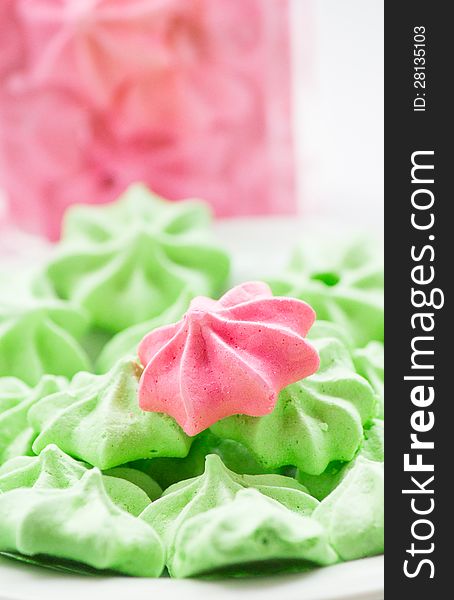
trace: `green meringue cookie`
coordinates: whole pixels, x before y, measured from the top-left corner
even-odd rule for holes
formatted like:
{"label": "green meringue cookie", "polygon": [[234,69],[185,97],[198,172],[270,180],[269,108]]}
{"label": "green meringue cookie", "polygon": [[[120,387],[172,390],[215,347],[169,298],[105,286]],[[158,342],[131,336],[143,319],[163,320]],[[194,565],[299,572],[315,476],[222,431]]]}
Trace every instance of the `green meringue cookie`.
{"label": "green meringue cookie", "polygon": [[227,468],[239,474],[262,474],[266,472],[270,473],[275,471],[268,471],[257,461],[249,450],[241,444],[232,440],[219,438],[207,430],[195,437],[187,457],[181,458],[157,458],[142,462],[136,466],[147,473],[165,489],[181,480],[192,478],[202,474],[205,469],[205,459],[208,454],[217,454]]}
{"label": "green meringue cookie", "polygon": [[353,344],[361,346],[365,345],[371,340],[383,341],[384,334],[383,327],[384,318],[383,301],[383,275],[382,250],[379,245],[369,240],[336,240],[327,245],[325,237],[322,241],[309,236],[295,252],[288,269],[281,277],[269,282],[275,295],[284,295],[299,298],[309,303],[317,313],[317,318],[337,323],[344,326]]}
{"label": "green meringue cookie", "polygon": [[47,290],[33,286],[32,281],[27,279],[22,281],[16,276],[2,274],[0,281],[0,376],[11,376],[19,378],[32,387],[36,385],[44,374],[50,374],[70,377],[80,370],[90,368],[88,357],[78,341],[84,334],[88,326],[88,320],[85,311],[74,305],[51,296]]}
{"label": "green meringue cookie", "polygon": [[372,341],[366,347],[355,350],[353,356],[354,361],[357,372],[369,381],[376,392],[378,400],[377,407],[377,417],[383,419],[384,417],[384,344]]}
{"label": "green meringue cookie", "polygon": [[217,295],[223,291],[229,271],[229,260],[225,252],[217,246],[210,230],[210,214],[208,205],[197,201],[165,202],[141,184],[134,184],[115,203],[99,206],[78,205],[69,208],[65,216],[63,236],[56,256],[46,269],[47,276],[61,298],[73,300],[85,308],[91,316],[94,325],[113,333],[154,318],[179,301],[180,295],[189,292],[194,295]]}
{"label": "green meringue cookie", "polygon": [[179,578],[218,572],[222,573],[243,574],[267,573],[277,568],[281,570],[284,566],[295,565],[305,566],[328,565],[337,561],[337,556],[329,544],[325,530],[312,518],[301,516],[254,489],[238,490],[233,500],[190,518],[182,524],[176,535],[173,551],[167,560],[170,576]]}
{"label": "green meringue cookie", "polygon": [[343,560],[351,560],[382,553],[384,549],[384,467],[383,463],[371,461],[360,455],[356,460],[354,465],[347,473],[340,483],[320,504],[313,513],[313,518],[321,523],[328,530],[329,539],[333,547]]}
{"label": "green meringue cookie", "polygon": [[335,461],[329,464],[326,470],[321,475],[311,475],[298,470],[296,474],[296,479],[306,487],[312,495],[319,500],[323,500],[327,496],[336,488],[350,470],[354,467],[356,459],[360,456],[372,461],[380,462],[384,462],[384,421],[375,418],[364,430],[364,438],[362,444],[358,453],[352,461],[348,462]]}
{"label": "green meringue cookie", "polygon": [[78,561],[99,569],[115,570],[130,575],[156,577],[162,572],[164,564],[164,553],[161,541],[154,530],[143,521],[134,517],[114,504],[109,497],[101,474],[97,468],[86,472],[71,486],[53,488],[42,486],[30,488],[20,487],[0,494],[0,550],[4,552],[17,552],[27,556],[44,555]]}
{"label": "green meringue cookie", "polygon": [[129,356],[137,356],[137,347],[144,336],[156,328],[179,321],[186,311],[193,296],[188,290],[184,290],[181,294],[177,301],[160,315],[150,320],[132,326],[117,334],[105,345],[96,362],[96,371],[99,373],[104,373],[111,368],[119,359]]}
{"label": "green meringue cookie", "polygon": [[[380,462],[384,462],[384,344],[373,340],[366,347],[354,349],[350,347],[351,354],[357,373],[369,381],[376,394],[377,399],[375,417],[364,429],[364,439],[359,454],[369,459]],[[352,464],[338,461],[329,465],[322,475],[313,476],[299,472],[297,476],[299,481],[308,487],[312,495],[320,499],[326,496],[337,485],[344,475],[348,466]],[[307,337],[311,340],[330,337],[340,340],[347,346],[350,344],[344,328],[331,322],[316,320]]]}
{"label": "green meringue cookie", "polygon": [[372,341],[363,348],[356,348],[352,346],[352,342],[345,328],[337,324],[327,321],[317,320],[312,327],[308,335],[308,339],[313,340],[323,338],[335,338],[339,340],[350,349],[351,355],[355,366],[356,372],[369,381],[376,393],[377,399],[377,406],[376,417],[384,419],[384,345],[382,342]]}
{"label": "green meringue cookie", "polygon": [[175,537],[185,522],[192,517],[232,500],[237,492],[246,487],[253,487],[263,494],[272,498],[299,514],[305,516],[310,515],[319,503],[307,493],[304,487],[293,479],[279,475],[239,475],[227,469],[217,455],[208,455],[206,459],[205,471],[201,476],[179,482],[169,487],[164,493],[162,497],[154,502],[145,509],[141,517],[155,529],[164,541],[169,557],[173,553],[175,545]]}
{"label": "green meringue cookie", "polygon": [[170,416],[161,413],[145,412],[140,409],[137,397],[138,384],[142,369],[137,363],[129,359],[120,360],[107,374],[99,375],[83,372],[76,375],[67,389],[42,399],[29,410],[29,422],[38,435],[33,445],[33,451],[38,454],[46,445],[53,443],[72,456],[104,470],[139,459],[161,456],[186,456],[192,441]]}
{"label": "green meringue cookie", "polygon": [[304,472],[314,475],[322,473],[332,461],[348,461],[352,459],[360,446],[363,435],[363,426],[374,416],[376,400],[373,389],[367,381],[356,373],[348,349],[336,338],[320,338],[312,341],[320,355],[320,367],[317,373],[285,388],[280,394],[273,412],[266,416],[254,417],[235,415],[222,420],[212,426],[211,430],[219,437],[233,439],[247,447],[264,467],[272,469],[287,465],[296,466]]}
{"label": "green meringue cookie", "polygon": [[27,419],[29,409],[41,398],[61,390],[68,384],[66,378],[45,375],[34,389],[29,387],[18,379],[9,377],[0,378],[0,464],[16,456],[33,454],[32,449],[32,444],[36,436]]}
{"label": "green meringue cookie", "polygon": [[[7,492],[17,488],[38,488],[61,489],[70,487],[80,480],[91,466],[75,460],[63,452],[56,446],[52,444],[42,450],[38,456],[22,456],[11,459],[0,467],[0,492]],[[103,484],[112,501],[119,507],[135,516],[139,515],[150,503],[151,499],[141,486],[132,481],[133,477],[130,473],[128,478],[118,473],[113,476],[103,475]],[[153,482],[151,480],[145,484],[151,487]]]}

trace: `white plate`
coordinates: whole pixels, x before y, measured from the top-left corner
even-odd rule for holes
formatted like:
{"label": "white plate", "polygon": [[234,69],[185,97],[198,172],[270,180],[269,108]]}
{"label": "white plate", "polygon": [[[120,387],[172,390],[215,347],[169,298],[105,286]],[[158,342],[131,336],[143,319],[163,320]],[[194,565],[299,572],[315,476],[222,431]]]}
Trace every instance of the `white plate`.
{"label": "white plate", "polygon": [[211,582],[194,580],[151,579],[118,577],[79,576],[62,574],[0,558],[0,600],[77,600],[83,599],[110,600],[149,600],[153,599],[166,600],[201,600],[201,598],[212,598],[216,600],[311,600],[383,600],[383,557],[379,556],[322,568],[303,574]]}
{"label": "white plate", "polygon": [[[0,600],[74,600],[82,598],[101,600],[124,600],[129,597],[133,600],[149,600],[153,598],[161,600],[200,600],[201,596],[218,600],[241,600],[245,599],[282,600],[380,600],[384,597],[383,576],[384,566],[383,555],[318,569],[302,574],[211,582],[192,580],[150,579],[118,577],[79,576],[59,573],[20,563],[0,557]],[[252,219],[229,219],[216,224],[216,235],[233,255],[233,273],[232,278],[235,283],[249,279],[255,279],[277,273],[284,267],[291,249],[306,232],[328,236],[341,233],[345,234],[375,230],[380,236],[376,229],[365,223],[352,225],[323,219],[306,219],[302,222],[287,218],[256,218]],[[20,237],[22,249],[18,261],[24,260],[24,239]]]}

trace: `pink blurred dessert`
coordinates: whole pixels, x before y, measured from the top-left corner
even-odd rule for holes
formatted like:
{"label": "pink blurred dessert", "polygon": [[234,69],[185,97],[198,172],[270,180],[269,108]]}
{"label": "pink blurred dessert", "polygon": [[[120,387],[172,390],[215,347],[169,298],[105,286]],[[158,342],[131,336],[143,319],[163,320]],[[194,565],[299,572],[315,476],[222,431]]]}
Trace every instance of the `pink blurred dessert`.
{"label": "pink blurred dessert", "polygon": [[133,181],[142,180],[160,194],[173,199],[197,195],[209,201],[218,215],[245,215],[295,211],[291,130],[288,0],[61,0],[5,0],[0,11],[0,185],[6,189],[12,217],[26,228],[38,230],[55,239],[59,234],[61,216],[66,206],[74,202],[98,203],[113,200]]}

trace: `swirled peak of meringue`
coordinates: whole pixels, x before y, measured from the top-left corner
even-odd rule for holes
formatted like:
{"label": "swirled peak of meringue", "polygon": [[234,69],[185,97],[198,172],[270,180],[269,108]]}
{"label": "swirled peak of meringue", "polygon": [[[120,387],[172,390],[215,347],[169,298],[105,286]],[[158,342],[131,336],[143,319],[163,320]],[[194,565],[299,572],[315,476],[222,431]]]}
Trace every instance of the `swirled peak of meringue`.
{"label": "swirled peak of meringue", "polygon": [[242,489],[237,492],[233,500],[187,519],[177,533],[174,551],[168,559],[167,566],[172,577],[184,577],[226,571],[232,574],[243,575],[273,572],[273,566],[283,569],[283,565],[304,568],[304,565],[328,565],[337,561],[337,556],[329,543],[327,533],[319,523],[310,517],[299,515],[278,502],[254,489]]}
{"label": "swirled peak of meringue", "polygon": [[254,488],[263,495],[273,499],[291,512],[305,517],[310,516],[319,505],[318,501],[307,493],[306,488],[292,478],[275,474],[249,475],[239,475],[226,467],[219,456],[213,454],[206,457],[204,473],[197,477],[181,481],[169,487],[159,499],[147,506],[139,517],[153,527],[163,541],[166,548],[168,567],[172,565],[172,557],[176,550],[176,540],[178,533],[192,517],[206,512],[211,509],[231,502],[239,491],[245,488]]}
{"label": "swirled peak of meringue", "polygon": [[154,530],[141,520],[121,508],[112,501],[105,484],[105,479],[97,468],[86,470],[81,468],[82,474],[69,484],[61,487],[53,486],[14,487],[0,495],[0,551],[19,553],[26,556],[42,555],[80,562],[101,570],[108,569],[135,576],[157,577],[161,574],[164,563],[164,550],[161,542]]}
{"label": "swirled peak of meringue", "polygon": [[134,361],[125,357],[103,376],[80,371],[72,380],[67,389],[42,398],[31,407],[28,414],[29,423],[37,435],[33,445],[33,452],[38,453],[49,444],[56,444],[65,452],[103,470],[119,466],[131,461],[161,456],[183,457],[187,455],[192,441],[167,414],[147,413],[139,408],[137,400],[138,382],[143,369]]}
{"label": "swirled peak of meringue", "polygon": [[77,205],[70,208],[65,215],[63,235],[55,256],[47,266],[45,277],[60,298],[69,299],[83,307],[89,315],[94,326],[113,334],[154,318],[180,302],[181,295],[218,294],[224,290],[229,270],[229,257],[216,243],[210,229],[211,217],[209,207],[201,201],[187,200],[179,202],[167,202],[154,194],[144,185],[136,184],[129,187],[116,202],[100,206]]}
{"label": "swirled peak of meringue", "polygon": [[289,384],[314,374],[319,365],[319,358],[316,350],[305,338],[315,318],[314,310],[303,301],[291,298],[273,297],[270,288],[262,282],[248,282],[233,288],[217,301],[201,296],[194,299],[182,320],[175,324],[156,329],[148,334],[139,345],[139,357],[145,368],[139,387],[140,406],[143,410],[166,413],[174,418],[188,435],[194,435],[225,417],[236,414],[259,416],[269,414],[274,409],[279,391]]}
{"label": "swirled peak of meringue", "polygon": [[[45,489],[64,489],[74,486],[91,467],[87,464],[73,459],[54,444],[48,444],[38,456],[18,456],[11,459],[0,466],[0,495],[16,489],[40,490]],[[151,502],[148,490],[159,487],[150,477],[133,469],[113,469],[102,475],[102,483],[111,501],[123,510],[135,516],[141,513]]]}

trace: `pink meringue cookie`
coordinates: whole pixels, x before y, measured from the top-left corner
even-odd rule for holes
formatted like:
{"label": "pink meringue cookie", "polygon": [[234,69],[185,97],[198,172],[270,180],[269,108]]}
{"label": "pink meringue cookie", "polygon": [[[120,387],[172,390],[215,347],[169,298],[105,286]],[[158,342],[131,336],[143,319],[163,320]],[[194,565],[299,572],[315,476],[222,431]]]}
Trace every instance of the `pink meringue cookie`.
{"label": "pink meringue cookie", "polygon": [[201,296],[194,299],[182,320],[177,323],[154,330],[144,337],[138,348],[139,358],[145,368],[139,384],[139,403],[142,410],[166,413],[173,417],[188,435],[195,435],[221,419],[236,414],[262,416],[273,411],[280,389],[312,374],[319,368],[319,357],[314,347],[304,338],[316,318],[313,309],[302,301],[286,297],[273,297],[270,288],[263,282],[248,282],[233,288],[217,301]]}

